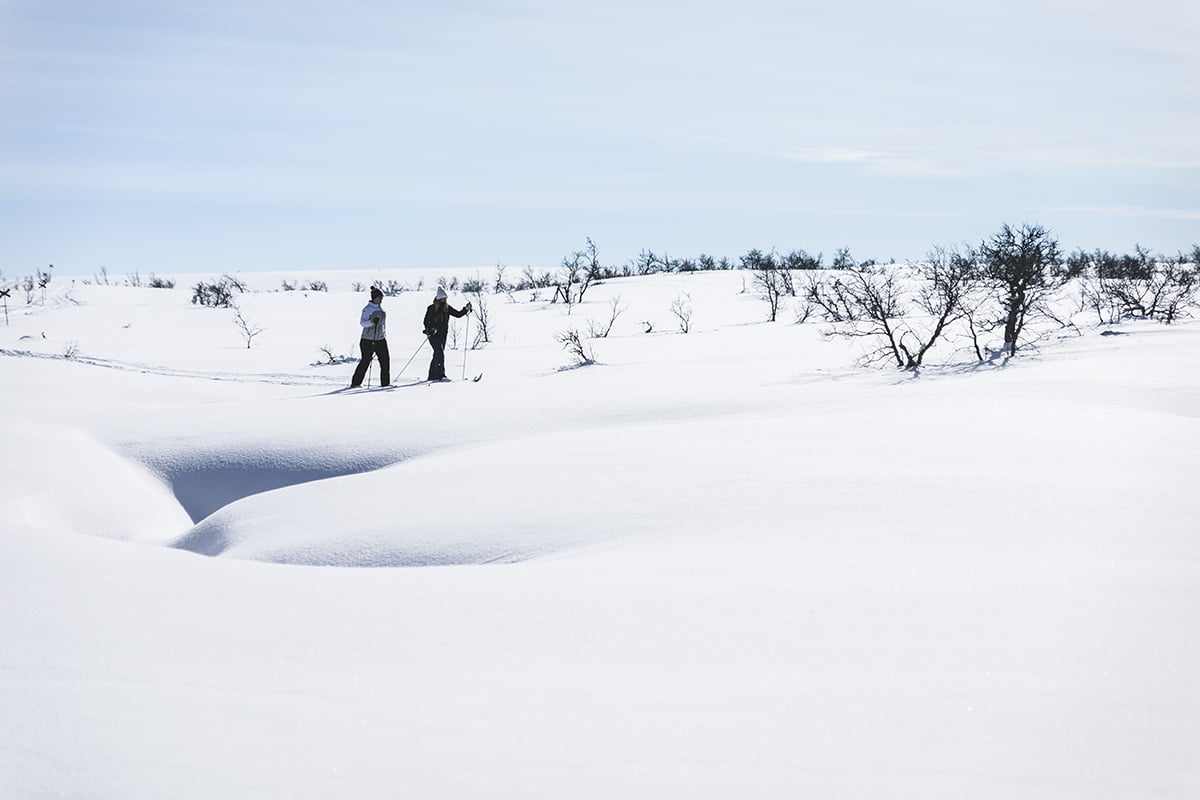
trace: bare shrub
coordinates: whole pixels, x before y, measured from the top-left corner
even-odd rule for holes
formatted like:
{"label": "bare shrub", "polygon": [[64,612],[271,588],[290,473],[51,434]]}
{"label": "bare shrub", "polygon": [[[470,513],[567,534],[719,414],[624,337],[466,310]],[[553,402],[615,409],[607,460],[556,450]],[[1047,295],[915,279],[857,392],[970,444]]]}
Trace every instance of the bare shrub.
{"label": "bare shrub", "polygon": [[206,282],[202,281],[197,283],[193,288],[192,303],[210,307],[227,308],[234,307],[234,292],[245,292],[245,286],[242,282],[224,274],[220,280]]}
{"label": "bare shrub", "polygon": [[235,313],[234,321],[246,343],[247,350],[251,348],[252,340],[264,330],[255,324],[247,320],[244,316],[240,308],[233,306]]}
{"label": "bare shrub", "polygon": [[1153,255],[1138,245],[1133,256],[1118,257],[1099,251],[1090,257],[1082,281],[1083,304],[1094,311],[1102,324],[1113,324],[1128,319],[1154,319],[1169,325],[1197,306],[1197,293],[1200,288],[1200,266],[1189,264],[1188,258],[1181,254],[1173,259]]}
{"label": "bare shrub", "polygon": [[627,306],[621,302],[621,296],[617,295],[609,300],[609,314],[608,319],[604,322],[599,324],[594,320],[589,320],[589,333],[592,338],[607,338],[615,324],[616,320],[627,310]]}
{"label": "bare shrub", "polygon": [[677,322],[681,333],[687,334],[690,329],[690,323],[693,313],[690,295],[685,293],[676,297],[671,303],[670,310]]}
{"label": "bare shrub", "polygon": [[863,358],[868,364],[889,361],[902,369],[916,370],[923,366],[927,355],[936,344],[946,338],[951,325],[968,314],[976,302],[973,294],[979,275],[972,255],[935,247],[925,262],[908,269],[861,265],[826,277],[810,276],[805,286],[805,300],[835,325],[827,333],[832,336],[870,340],[876,343]]}
{"label": "bare shrub", "polygon": [[555,290],[551,303],[563,302],[569,315],[574,305],[582,302],[589,288],[600,275],[597,246],[588,237],[586,247],[564,258],[553,286]]}
{"label": "bare shrub", "polygon": [[481,283],[477,291],[473,292],[471,301],[472,311],[477,323],[474,339],[469,345],[471,349],[479,349],[484,345],[492,342],[494,330],[487,294],[485,292],[485,286]]}
{"label": "bare shrub", "polygon": [[740,258],[743,268],[752,270],[753,274],[752,282],[757,294],[768,304],[769,313],[768,318],[772,323],[776,320],[785,295],[795,293],[790,270],[783,266],[773,253],[765,254],[755,248]]}
{"label": "bare shrub", "polygon": [[323,356],[321,360],[313,363],[313,366],[332,365],[339,365],[348,363],[357,362],[359,359],[353,356],[344,354],[336,354],[330,346],[324,345],[318,347]]}
{"label": "bare shrub", "polygon": [[571,329],[556,334],[555,339],[571,356],[574,362],[573,366],[586,366],[596,363],[596,358],[594,350],[590,343],[583,338],[577,330]]}

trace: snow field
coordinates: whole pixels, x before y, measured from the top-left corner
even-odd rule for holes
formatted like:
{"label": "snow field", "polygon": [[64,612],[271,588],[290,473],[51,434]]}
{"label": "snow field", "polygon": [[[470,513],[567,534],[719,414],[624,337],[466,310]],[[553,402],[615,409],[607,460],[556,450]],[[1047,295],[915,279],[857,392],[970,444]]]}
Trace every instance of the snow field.
{"label": "snow field", "polygon": [[[762,322],[766,304],[742,293],[737,273],[612,280],[567,317],[554,305],[492,298],[498,341],[466,357],[484,381],[340,394],[354,365],[314,366],[321,343],[349,352],[363,298],[334,284],[328,293],[271,292],[279,277],[259,276],[242,309],[267,329],[248,351],[224,311],[191,307],[188,291],[79,286],[68,301],[16,316],[0,347],[5,377],[0,552],[0,771],[3,797],[313,797],[394,794],[422,797],[1088,797],[1190,796],[1200,790],[1200,634],[1200,555],[1194,494],[1200,427],[1200,328],[1133,325],[1050,342],[1003,368],[933,368],[918,378],[856,367],[851,346],[821,339],[820,326]],[[553,333],[600,315],[615,294],[630,306],[611,336],[594,342],[601,364],[569,371]],[[385,300],[395,371],[408,359],[428,291]],[[695,307],[692,334],[667,333],[667,305],[685,291]],[[453,350],[446,367],[457,378],[463,351]],[[80,359],[57,357],[76,340]]]}

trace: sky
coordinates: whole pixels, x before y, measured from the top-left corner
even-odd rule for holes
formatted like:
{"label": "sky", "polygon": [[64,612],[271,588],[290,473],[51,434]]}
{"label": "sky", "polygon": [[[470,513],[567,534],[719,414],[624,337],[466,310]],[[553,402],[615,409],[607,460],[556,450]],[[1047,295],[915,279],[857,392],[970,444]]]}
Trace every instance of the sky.
{"label": "sky", "polygon": [[1129,251],[1138,243],[1170,255],[1200,242],[1200,7],[1196,0],[1013,0],[1006,2],[847,0],[836,2],[621,0],[587,4],[540,0],[443,2],[210,0],[0,0],[0,274],[10,279],[53,264],[56,274],[303,269],[552,266],[593,240],[604,264],[622,265],[646,250],[671,256],[738,256],[752,249],[832,254],[844,246],[858,259],[918,259],[935,247],[978,243],[1006,224],[1044,224],[1065,249]]}

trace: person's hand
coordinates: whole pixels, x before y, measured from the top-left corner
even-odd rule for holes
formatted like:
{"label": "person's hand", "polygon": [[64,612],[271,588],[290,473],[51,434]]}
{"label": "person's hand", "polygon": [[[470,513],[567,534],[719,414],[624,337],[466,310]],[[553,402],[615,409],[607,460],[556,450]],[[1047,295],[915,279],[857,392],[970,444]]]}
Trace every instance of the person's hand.
{"label": "person's hand", "polygon": [[370,317],[373,324],[378,325],[381,320],[381,316],[379,314],[375,314]]}
{"label": "person's hand", "polygon": [[472,311],[473,307],[471,303],[469,301],[466,305],[465,309],[468,313]]}
{"label": "person's hand", "polygon": [[430,329],[425,329],[423,332],[426,337],[429,337],[433,335],[433,331],[429,330]]}

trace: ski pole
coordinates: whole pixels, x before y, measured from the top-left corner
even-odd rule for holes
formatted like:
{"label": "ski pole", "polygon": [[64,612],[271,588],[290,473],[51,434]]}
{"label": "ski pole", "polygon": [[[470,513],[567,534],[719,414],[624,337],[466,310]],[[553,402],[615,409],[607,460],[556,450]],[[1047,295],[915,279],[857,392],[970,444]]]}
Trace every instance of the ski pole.
{"label": "ski pole", "polygon": [[375,358],[375,352],[378,340],[378,327],[379,323],[377,319],[372,326],[372,352],[370,358],[367,382],[367,388],[370,389],[373,370],[373,366]]}
{"label": "ski pole", "polygon": [[469,325],[470,313],[468,312],[466,320],[464,324],[464,353],[462,371],[462,377],[465,381],[466,369],[467,351],[469,348]]}
{"label": "ski pole", "polygon": [[417,349],[413,353],[409,360],[396,376],[398,377],[404,374],[404,372],[412,362],[427,340],[427,337],[422,337]]}

